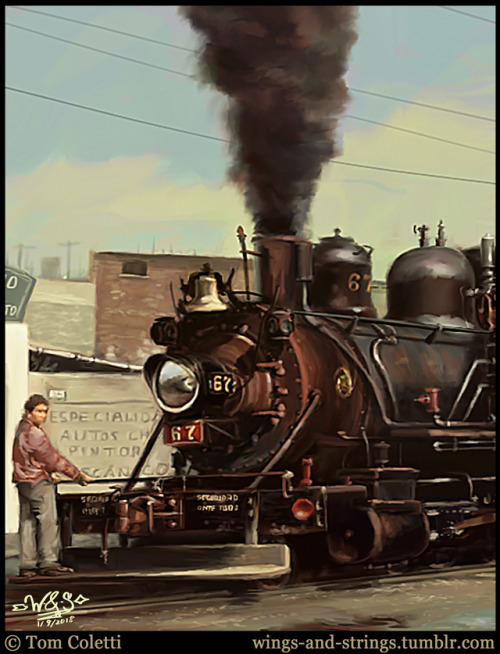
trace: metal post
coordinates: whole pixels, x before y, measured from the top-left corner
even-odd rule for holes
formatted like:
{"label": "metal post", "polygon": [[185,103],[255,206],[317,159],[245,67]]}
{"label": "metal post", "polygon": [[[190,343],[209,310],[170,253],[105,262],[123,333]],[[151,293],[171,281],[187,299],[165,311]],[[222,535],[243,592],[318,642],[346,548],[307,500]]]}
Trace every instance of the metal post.
{"label": "metal post", "polygon": [[252,493],[248,498],[246,507],[245,522],[245,543],[248,544],[254,545],[258,544],[258,534],[259,512],[259,493]]}
{"label": "metal post", "polygon": [[59,243],[58,245],[67,247],[67,280],[71,279],[70,278],[70,250],[71,246],[80,244],[77,242],[70,242],[69,240],[65,243]]}
{"label": "metal post", "polygon": [[248,260],[248,256],[245,241],[246,236],[242,226],[239,226],[237,230],[238,239],[239,239],[241,247],[241,252],[243,256],[244,271],[245,287],[247,299],[248,300],[250,299],[249,292],[249,283]]}
{"label": "metal post", "polygon": [[18,259],[17,264],[18,262],[18,268],[22,269],[22,258],[23,250],[28,249],[34,249],[37,247],[35,246],[28,246],[22,243],[19,243],[19,244],[15,246],[18,250]]}

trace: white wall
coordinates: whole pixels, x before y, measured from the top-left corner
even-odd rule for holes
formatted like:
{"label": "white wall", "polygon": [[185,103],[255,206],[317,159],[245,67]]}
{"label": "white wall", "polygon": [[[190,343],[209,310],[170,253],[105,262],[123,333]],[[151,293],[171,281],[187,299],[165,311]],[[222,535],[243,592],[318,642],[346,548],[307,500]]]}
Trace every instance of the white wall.
{"label": "white wall", "polygon": [[16,488],[12,482],[12,451],[15,429],[23,413],[23,406],[29,395],[28,384],[29,361],[28,329],[26,324],[21,323],[7,322],[5,326],[5,500],[6,504],[5,523],[5,533],[14,533],[18,531],[18,501]]}

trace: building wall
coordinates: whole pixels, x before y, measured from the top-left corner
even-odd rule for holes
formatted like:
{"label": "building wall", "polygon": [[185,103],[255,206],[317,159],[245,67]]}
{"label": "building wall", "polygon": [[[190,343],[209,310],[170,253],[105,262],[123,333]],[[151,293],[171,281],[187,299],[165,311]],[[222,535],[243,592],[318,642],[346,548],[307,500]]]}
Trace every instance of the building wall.
{"label": "building wall", "polygon": [[60,257],[45,257],[41,259],[41,273],[39,277],[47,279],[56,279],[61,278],[61,270],[60,272],[61,264]]}
{"label": "building wall", "polygon": [[43,279],[38,278],[27,308],[24,321],[27,325],[29,330],[29,341],[31,346],[75,352],[91,356],[94,354],[95,329],[95,287],[94,283]]}
{"label": "building wall", "polygon": [[[190,274],[199,271],[205,262],[210,262],[214,271],[220,272],[225,282],[232,268],[236,268],[232,286],[236,289],[244,289],[244,277],[242,260],[238,258],[208,257],[164,254],[150,255],[127,253],[106,252],[94,254],[93,277],[96,287],[96,325],[95,356],[106,359],[141,365],[152,354],[164,350],[154,345],[150,338],[150,328],[155,318],[168,315],[174,315],[176,302],[183,297],[180,288],[180,279],[187,283]],[[147,275],[128,274],[123,272],[123,263],[134,262],[146,262],[147,268]]]}
{"label": "building wall", "polygon": [[[181,276],[186,283],[191,273],[201,269],[201,265],[207,261],[227,279],[232,266],[236,269],[233,281],[233,289],[244,290],[244,278],[242,261],[237,258],[220,258],[182,255],[149,255],[129,253],[94,253],[93,266],[93,275],[90,282],[80,282],[61,280],[38,279],[26,311],[25,320],[29,330],[29,342],[31,346],[74,352],[116,361],[141,364],[152,353],[160,350],[150,341],[149,330],[155,317],[175,314],[170,289],[172,284],[176,303],[182,296],[179,286]],[[121,274],[123,262],[135,258],[154,261],[148,267],[149,275],[145,278]],[[372,299],[380,318],[386,313],[385,282],[374,282],[372,286]],[[250,284],[253,289],[253,261],[250,257]]]}

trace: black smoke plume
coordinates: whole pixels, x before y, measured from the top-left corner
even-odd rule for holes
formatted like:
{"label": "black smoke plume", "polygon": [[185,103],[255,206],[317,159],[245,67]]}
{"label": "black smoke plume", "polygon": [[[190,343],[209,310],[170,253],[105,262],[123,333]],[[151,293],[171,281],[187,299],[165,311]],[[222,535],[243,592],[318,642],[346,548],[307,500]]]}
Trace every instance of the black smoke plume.
{"label": "black smoke plume", "polygon": [[357,37],[354,26],[359,10],[353,6],[188,6],[179,8],[181,13],[204,38],[201,60],[201,70],[204,81],[209,82],[231,98],[228,120],[231,132],[233,160],[228,177],[244,188],[247,207],[254,217],[256,233],[267,235],[288,234],[302,236],[309,208],[324,163],[340,153],[334,138],[335,127],[349,97],[344,79],[349,52]]}

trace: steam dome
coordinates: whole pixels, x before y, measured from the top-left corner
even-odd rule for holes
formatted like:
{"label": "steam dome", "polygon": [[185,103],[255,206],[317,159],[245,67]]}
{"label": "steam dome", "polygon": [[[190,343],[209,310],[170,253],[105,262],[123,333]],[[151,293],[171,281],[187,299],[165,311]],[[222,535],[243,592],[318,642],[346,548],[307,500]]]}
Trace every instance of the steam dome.
{"label": "steam dome", "polygon": [[474,287],[474,271],[468,260],[461,252],[447,247],[432,246],[413,249],[399,256],[394,262],[387,276],[387,293],[388,307],[387,318],[416,322],[454,326],[472,326],[466,315],[464,290]]}

